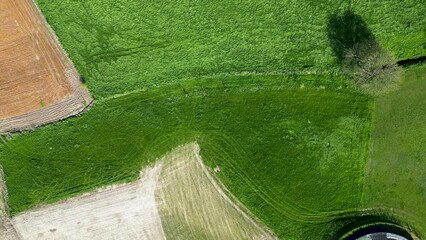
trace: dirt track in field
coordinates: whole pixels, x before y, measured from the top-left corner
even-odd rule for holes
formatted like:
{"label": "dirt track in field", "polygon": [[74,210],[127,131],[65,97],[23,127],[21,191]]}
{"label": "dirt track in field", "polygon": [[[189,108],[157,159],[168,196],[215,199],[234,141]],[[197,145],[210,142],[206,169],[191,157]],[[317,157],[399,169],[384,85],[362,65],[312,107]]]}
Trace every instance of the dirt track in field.
{"label": "dirt track in field", "polygon": [[92,100],[88,91],[82,88],[79,75],[74,66],[61,46],[55,35],[48,25],[35,3],[31,0],[0,0],[0,123],[0,132],[19,130],[33,127],[68,117],[76,114],[83,110]]}
{"label": "dirt track in field", "polygon": [[108,187],[95,192],[80,197],[72,198],[62,203],[48,205],[39,209],[29,211],[15,217],[11,221],[16,231],[22,239],[35,240],[40,239],[83,240],[87,239],[96,240],[116,239],[125,240],[137,239],[144,240],[158,239],[159,240],[164,239],[164,234],[162,228],[155,201],[154,193],[161,167],[158,163],[154,168],[148,168],[141,173],[141,179],[134,183]]}

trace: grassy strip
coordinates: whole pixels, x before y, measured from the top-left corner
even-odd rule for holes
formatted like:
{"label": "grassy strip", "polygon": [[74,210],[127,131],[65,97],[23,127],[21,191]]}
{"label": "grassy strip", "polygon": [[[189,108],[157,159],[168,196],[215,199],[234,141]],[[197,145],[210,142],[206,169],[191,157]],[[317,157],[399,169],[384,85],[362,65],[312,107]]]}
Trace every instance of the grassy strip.
{"label": "grassy strip", "polygon": [[[107,184],[135,179],[141,167],[152,162],[171,149],[181,144],[194,141],[199,142],[204,160],[211,167],[219,166],[222,170],[218,176],[238,198],[280,236],[310,237],[315,236],[326,237],[333,233],[334,226],[323,222],[333,220],[333,217],[314,217],[322,212],[329,212],[358,207],[362,184],[365,152],[365,143],[368,139],[371,113],[371,103],[369,98],[352,92],[339,84],[319,85],[324,79],[304,80],[305,85],[284,87],[286,82],[298,82],[281,76],[239,76],[224,79],[206,80],[201,85],[191,82],[150,92],[135,93],[99,103],[81,117],[42,128],[28,134],[15,135],[0,148],[0,161],[4,168],[10,196],[11,211],[15,214],[41,203],[51,202]],[[293,212],[293,216],[285,213],[289,211]]]}
{"label": "grassy strip", "polygon": [[[218,0],[213,2],[193,1],[166,2],[162,1],[116,0],[91,1],[83,0],[65,0],[61,1],[37,0],[44,13],[80,72],[84,77],[95,98],[101,98],[137,89],[151,88],[175,83],[184,78],[205,76],[220,73],[252,71],[259,72],[279,72],[284,70],[338,72],[326,33],[326,25],[331,14],[346,9],[349,1],[333,0],[290,0],[280,1],[260,0],[228,1]],[[425,10],[422,1],[407,1],[393,0],[381,2],[363,0],[351,2],[355,12],[363,17],[384,48],[396,55],[397,59],[405,59],[426,54],[425,49],[421,45],[425,41],[423,33]]]}
{"label": "grassy strip", "polygon": [[378,98],[376,102],[375,113],[375,120],[373,136],[373,146],[367,171],[366,185],[364,203],[365,207],[386,207],[392,209],[405,219],[410,224],[416,228],[422,235],[426,237],[426,223],[424,219],[426,212],[425,198],[426,194],[426,179],[425,175],[426,169],[426,157],[425,153],[426,139],[426,127],[424,123],[426,118],[426,100],[425,96],[426,88],[426,65],[407,69],[400,89]]}

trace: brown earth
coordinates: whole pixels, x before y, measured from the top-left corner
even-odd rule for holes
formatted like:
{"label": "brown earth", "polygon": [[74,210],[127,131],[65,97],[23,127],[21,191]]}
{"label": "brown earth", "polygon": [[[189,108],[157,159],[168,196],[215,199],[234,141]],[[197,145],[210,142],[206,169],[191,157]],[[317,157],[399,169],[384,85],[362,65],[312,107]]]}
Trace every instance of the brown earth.
{"label": "brown earth", "polygon": [[[38,8],[32,0],[0,0],[0,123],[0,132],[18,130],[33,127],[64,118],[76,114],[86,107],[92,100],[88,92],[81,87],[80,77],[71,61],[63,49]],[[59,107],[52,107],[58,103]]]}

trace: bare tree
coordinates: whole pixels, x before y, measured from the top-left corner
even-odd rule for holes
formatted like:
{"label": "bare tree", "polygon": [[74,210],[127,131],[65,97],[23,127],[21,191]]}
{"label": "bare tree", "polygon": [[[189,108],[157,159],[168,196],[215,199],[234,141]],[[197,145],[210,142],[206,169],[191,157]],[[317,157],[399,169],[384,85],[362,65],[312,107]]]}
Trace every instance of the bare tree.
{"label": "bare tree", "polygon": [[402,70],[396,63],[396,61],[382,48],[379,45],[376,40],[368,40],[356,44],[350,49],[348,51],[345,57],[343,68],[345,73],[353,77],[355,84],[364,91],[372,95],[379,95],[379,94],[395,88],[401,77]]}

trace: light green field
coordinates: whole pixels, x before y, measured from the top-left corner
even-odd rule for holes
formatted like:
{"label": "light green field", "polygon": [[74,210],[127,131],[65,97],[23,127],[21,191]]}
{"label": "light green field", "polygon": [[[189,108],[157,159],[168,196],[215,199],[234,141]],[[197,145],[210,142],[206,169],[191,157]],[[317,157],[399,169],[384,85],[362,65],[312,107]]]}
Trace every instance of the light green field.
{"label": "light green field", "polygon": [[426,132],[426,67],[422,66],[407,70],[404,76],[404,80],[399,90],[378,98],[376,102],[372,149],[367,172],[366,185],[363,206],[368,207],[385,207],[390,209],[420,232],[424,236],[426,236]]}

